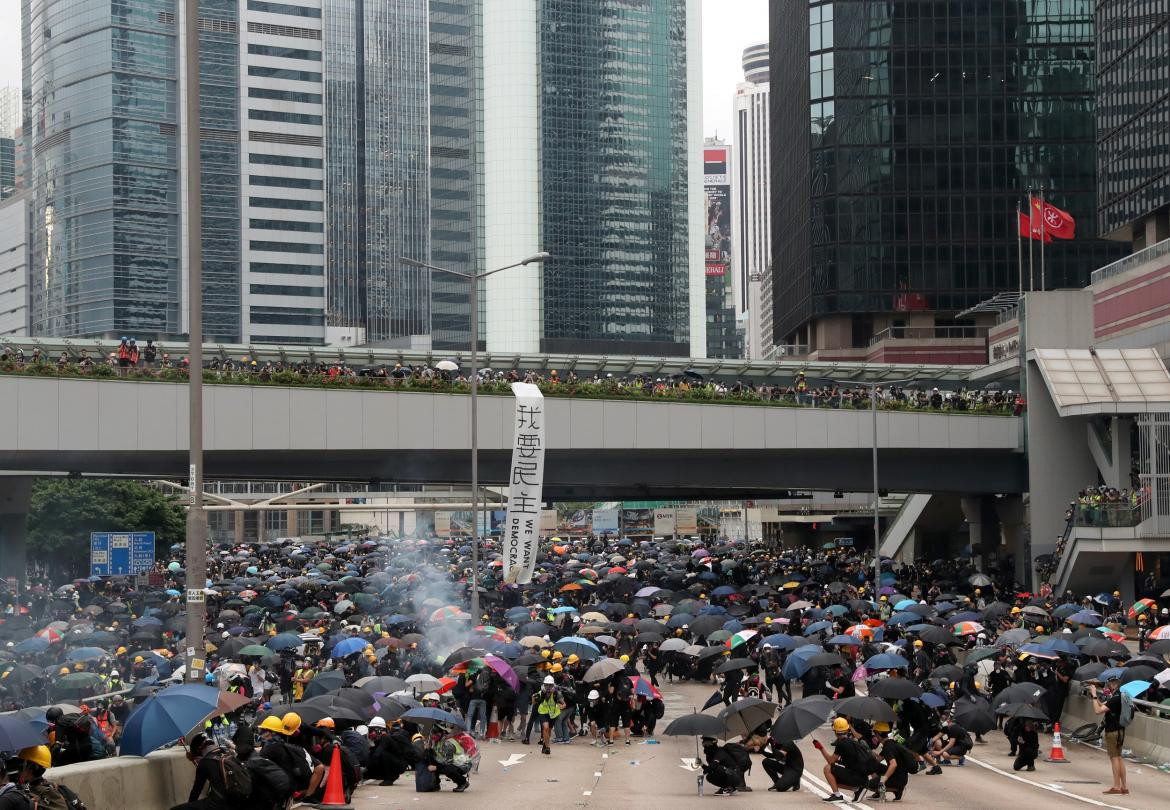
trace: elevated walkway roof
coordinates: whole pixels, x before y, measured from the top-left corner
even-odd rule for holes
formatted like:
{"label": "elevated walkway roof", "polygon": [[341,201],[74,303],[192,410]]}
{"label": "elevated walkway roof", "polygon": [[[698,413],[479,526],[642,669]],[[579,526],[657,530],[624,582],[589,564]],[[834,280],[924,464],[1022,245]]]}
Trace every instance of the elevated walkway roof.
{"label": "elevated walkway roof", "polygon": [[1028,356],[1035,360],[1060,416],[1139,413],[1170,410],[1170,373],[1154,348],[1136,349],[1034,349]]}

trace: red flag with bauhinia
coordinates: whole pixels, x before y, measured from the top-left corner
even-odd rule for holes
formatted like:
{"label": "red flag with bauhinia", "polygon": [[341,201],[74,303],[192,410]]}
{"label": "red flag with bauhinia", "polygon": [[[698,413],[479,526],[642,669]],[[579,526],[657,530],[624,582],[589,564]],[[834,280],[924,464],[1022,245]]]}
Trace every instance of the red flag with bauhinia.
{"label": "red flag with bauhinia", "polygon": [[1041,229],[1038,221],[1033,228],[1029,217],[1022,213],[1018,213],[1018,223],[1019,235],[1025,238],[1039,240],[1043,239],[1044,243],[1051,243],[1054,239],[1050,233],[1042,233]]}
{"label": "red flag with bauhinia", "polygon": [[[1069,213],[1048,203],[1035,198],[1031,198],[1032,217],[1035,229],[1042,229],[1044,233],[1058,239],[1073,239],[1075,235],[1075,220]],[[1044,225],[1039,224],[1042,216]]]}

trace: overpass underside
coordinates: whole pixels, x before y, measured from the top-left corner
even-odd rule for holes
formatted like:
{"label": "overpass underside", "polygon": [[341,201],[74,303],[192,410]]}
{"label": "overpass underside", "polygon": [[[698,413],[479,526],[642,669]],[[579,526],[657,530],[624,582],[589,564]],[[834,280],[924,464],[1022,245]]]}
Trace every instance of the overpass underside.
{"label": "overpass underside", "polygon": [[[869,449],[691,449],[549,449],[546,453],[545,494],[550,500],[663,498],[772,498],[783,490],[802,489],[868,491],[872,486],[871,454]],[[462,449],[425,449],[380,448],[317,450],[208,450],[204,456],[208,479],[377,481],[402,484],[425,483],[467,484],[470,478],[469,452]],[[1021,493],[1026,489],[1027,475],[1024,455],[1006,450],[963,449],[960,464],[953,449],[880,449],[880,486],[888,491],[962,494],[974,492]],[[131,475],[153,478],[182,478],[187,474],[187,451],[66,451],[0,450],[0,468],[32,472]],[[480,450],[480,482],[488,485],[506,484],[511,451],[499,449]]]}

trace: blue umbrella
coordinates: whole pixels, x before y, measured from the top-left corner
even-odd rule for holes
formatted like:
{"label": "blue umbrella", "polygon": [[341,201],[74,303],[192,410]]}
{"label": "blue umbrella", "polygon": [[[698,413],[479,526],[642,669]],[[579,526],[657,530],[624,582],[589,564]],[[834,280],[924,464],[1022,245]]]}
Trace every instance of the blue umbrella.
{"label": "blue umbrella", "polygon": [[726,608],[721,605],[706,605],[700,609],[700,615],[725,615],[727,612]]}
{"label": "blue umbrella", "polygon": [[903,657],[899,655],[891,653],[882,653],[873,656],[864,662],[867,670],[902,669],[908,668],[908,661]]}
{"label": "blue umbrella", "polygon": [[823,651],[819,645],[807,645],[798,648],[791,653],[784,665],[782,672],[783,676],[789,680],[801,678],[810,668],[807,659]]}
{"label": "blue umbrella", "polygon": [[49,646],[49,641],[43,637],[33,636],[14,645],[12,649],[15,654],[32,654],[44,652]]}
{"label": "blue umbrella", "polygon": [[682,613],[678,614],[672,615],[667,623],[667,627],[671,629],[677,629],[690,623],[695,618],[692,614],[686,613]]}
{"label": "blue umbrella", "polygon": [[601,654],[600,650],[592,641],[581,637],[571,636],[560,639],[554,646],[554,650],[561,652],[565,655],[576,654],[580,657],[598,658]]}
{"label": "blue umbrella", "polygon": [[447,711],[430,707],[422,707],[412,709],[404,713],[400,718],[404,721],[425,725],[429,725],[438,722],[461,728],[465,728],[463,720]]}
{"label": "blue umbrella", "polygon": [[144,756],[152,751],[185,735],[212,715],[219,712],[218,703],[221,692],[215,688],[198,684],[181,684],[164,689],[144,702],[128,717],[121,739],[121,755]]}
{"label": "blue umbrella", "polygon": [[831,622],[822,620],[823,621],[814,622],[807,626],[804,632],[805,637],[821,631],[830,629],[833,626]]}
{"label": "blue umbrella", "polygon": [[132,621],[132,625],[139,628],[151,626],[160,626],[164,623],[160,619],[152,615],[146,615]]}
{"label": "blue umbrella", "polygon": [[718,597],[727,596],[736,593],[736,589],[734,587],[727,585],[723,585],[714,589],[711,593],[711,597]]}
{"label": "blue umbrella", "polygon": [[177,597],[181,595],[181,592],[175,589],[166,589],[165,594],[171,597]]}
{"label": "blue umbrella", "polygon": [[1101,672],[1095,680],[1101,683],[1104,683],[1114,678],[1119,678],[1128,671],[1123,667],[1111,667]]}
{"label": "blue umbrella", "polygon": [[1145,692],[1152,686],[1151,682],[1143,680],[1134,680],[1120,686],[1120,691],[1126,694],[1132,699],[1136,698]]}
{"label": "blue umbrella", "polygon": [[918,604],[915,600],[911,599],[903,599],[895,604],[893,608],[897,611],[903,611],[912,606]]}
{"label": "blue umbrella", "polygon": [[722,628],[723,629],[734,634],[744,629],[744,624],[737,619],[732,619],[726,622],[725,622]]}
{"label": "blue umbrella", "polygon": [[72,662],[98,660],[104,658],[111,657],[109,653],[101,648],[93,647],[79,647],[69,652],[66,657],[67,661]]}
{"label": "blue umbrella", "polygon": [[281,633],[268,639],[264,644],[274,651],[279,651],[301,646],[304,642],[296,633]]}
{"label": "blue umbrella", "polygon": [[365,639],[357,637],[353,637],[344,639],[333,646],[331,652],[331,659],[343,658],[351,654],[364,650],[368,643]]}
{"label": "blue umbrella", "polygon": [[1072,655],[1079,655],[1081,651],[1075,644],[1064,639],[1057,638],[1048,640],[1041,645],[1057,653]]}
{"label": "blue umbrella", "polygon": [[20,714],[0,715],[0,751],[14,753],[24,748],[41,745],[46,745],[45,729],[47,729],[47,720],[42,728],[41,725]]}
{"label": "blue umbrella", "polygon": [[573,612],[577,612],[577,608],[572,606],[563,606],[547,611],[552,614],[557,615]]}
{"label": "blue umbrella", "polygon": [[844,616],[848,612],[848,608],[844,606],[834,604],[825,609],[826,614],[836,617]]}
{"label": "blue umbrella", "polygon": [[785,650],[790,650],[795,649],[802,643],[799,639],[784,633],[777,633],[763,638],[759,644],[766,645]]}
{"label": "blue umbrella", "polygon": [[1096,626],[1100,624],[1102,620],[1102,614],[1089,610],[1082,610],[1067,617],[1066,621],[1076,624],[1082,624]]}
{"label": "blue umbrella", "polygon": [[894,614],[887,620],[886,624],[892,626],[902,624],[915,623],[919,622],[921,617],[917,613],[903,612],[899,612]]}
{"label": "blue umbrella", "polygon": [[917,698],[915,698],[924,704],[932,708],[941,708],[946,705],[947,700],[938,695],[930,692],[926,692]]}

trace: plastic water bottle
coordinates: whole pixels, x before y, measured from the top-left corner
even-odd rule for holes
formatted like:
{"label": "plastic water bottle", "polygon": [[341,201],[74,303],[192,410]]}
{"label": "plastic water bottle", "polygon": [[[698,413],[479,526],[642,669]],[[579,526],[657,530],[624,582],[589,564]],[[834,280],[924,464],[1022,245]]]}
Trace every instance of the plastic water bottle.
{"label": "plastic water bottle", "polygon": [[704,776],[701,772],[697,777],[697,784],[698,796],[701,797],[704,795]]}

